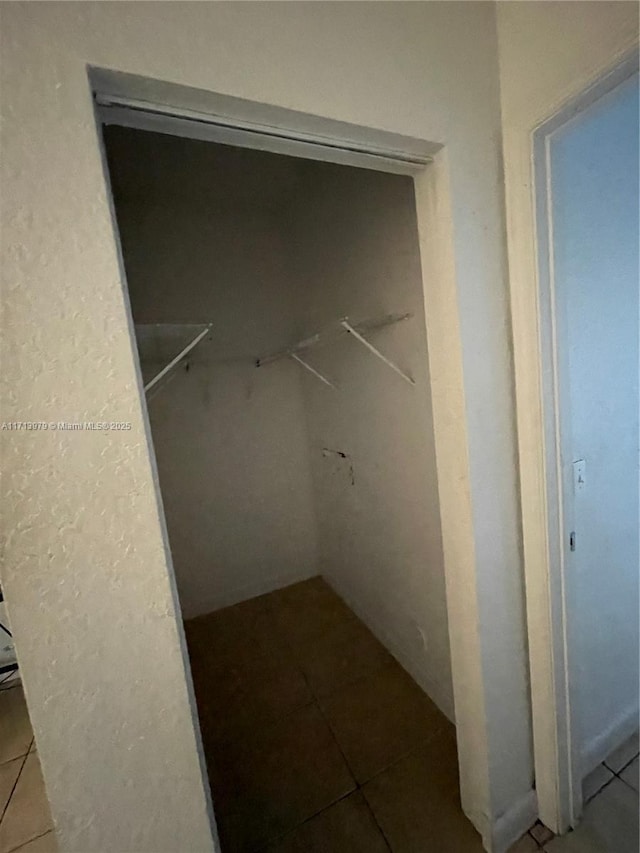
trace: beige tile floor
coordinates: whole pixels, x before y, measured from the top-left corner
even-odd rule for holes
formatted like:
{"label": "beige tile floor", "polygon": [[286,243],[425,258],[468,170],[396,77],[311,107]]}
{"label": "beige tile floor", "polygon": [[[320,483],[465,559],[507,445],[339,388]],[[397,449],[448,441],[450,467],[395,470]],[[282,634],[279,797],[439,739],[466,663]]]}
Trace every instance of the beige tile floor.
{"label": "beige tile floor", "polygon": [[481,839],[463,814],[459,804],[455,728],[325,582],[316,578],[188,622],[186,628],[213,799],[224,853],[383,853],[426,853],[482,853]]}
{"label": "beige tile floor", "polygon": [[56,853],[57,849],[49,807],[22,688],[18,686],[0,691],[0,853]]}
{"label": "beige tile floor", "polygon": [[[224,853],[376,853],[380,850],[395,853],[481,853],[481,840],[460,809],[454,727],[323,580],[316,578],[188,622],[186,628],[213,799]],[[577,830],[559,839],[539,822],[509,852],[520,853],[543,850],[552,853],[638,853],[637,737],[616,754],[585,783],[585,818]]]}
{"label": "beige tile floor", "polygon": [[583,785],[585,805],[582,821],[575,831],[550,841],[543,849],[549,853],[637,853],[640,848],[638,767],[639,739],[636,733],[588,776]]}
{"label": "beige tile floor", "polygon": [[[482,853],[480,838],[464,816],[459,805],[455,729],[365,627],[321,579],[314,579],[186,623],[187,632],[209,774],[224,853],[247,851],[275,853]],[[54,853],[58,851],[23,692],[19,686],[0,692],[0,853]],[[584,786],[586,806],[583,821],[574,832],[557,839],[539,823],[513,847],[510,853],[638,853],[638,738],[637,734],[591,774]]]}
{"label": "beige tile floor", "polygon": [[580,825],[573,831],[561,837],[556,837],[539,822],[511,849],[510,853],[527,853],[541,849],[547,853],[636,853],[640,850],[638,759],[639,745],[637,732],[588,776],[583,783],[584,811]]}

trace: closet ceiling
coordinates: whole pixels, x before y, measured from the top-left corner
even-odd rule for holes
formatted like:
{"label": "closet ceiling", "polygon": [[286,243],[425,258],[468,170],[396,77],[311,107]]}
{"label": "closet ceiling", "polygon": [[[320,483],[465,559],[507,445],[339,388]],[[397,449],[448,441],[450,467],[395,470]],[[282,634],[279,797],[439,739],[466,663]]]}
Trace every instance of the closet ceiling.
{"label": "closet ceiling", "polygon": [[[124,203],[144,199],[146,204],[173,202],[195,204],[200,202],[228,209],[252,205],[255,209],[277,210],[287,205],[294,194],[308,166],[306,161],[266,152],[220,145],[185,138],[109,125],[104,130],[108,145],[109,163],[113,191],[117,202]],[[240,172],[244,180],[237,180]]]}

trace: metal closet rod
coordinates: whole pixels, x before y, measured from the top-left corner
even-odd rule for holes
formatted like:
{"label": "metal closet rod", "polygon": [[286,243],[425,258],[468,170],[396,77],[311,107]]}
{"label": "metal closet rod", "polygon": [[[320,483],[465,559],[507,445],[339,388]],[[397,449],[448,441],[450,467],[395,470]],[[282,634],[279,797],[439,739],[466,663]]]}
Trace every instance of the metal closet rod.
{"label": "metal closet rod", "polygon": [[382,318],[357,324],[351,324],[346,316],[338,321],[338,328],[333,327],[323,332],[319,332],[301,341],[289,348],[256,360],[256,366],[262,366],[283,358],[291,358],[329,387],[336,389],[336,385],[315,368],[310,365],[300,354],[319,344],[327,342],[326,338],[335,337],[336,333],[344,332],[351,335],[370,352],[411,385],[415,385],[415,380],[406,373],[365,338],[363,332],[373,331],[410,318],[412,314],[407,313],[399,315],[387,315]]}
{"label": "metal closet rod", "polygon": [[213,324],[209,323],[204,330],[197,335],[190,343],[185,346],[181,352],[177,355],[155,376],[144,386],[145,393],[147,393],[191,351],[195,348],[200,341],[210,333]]}

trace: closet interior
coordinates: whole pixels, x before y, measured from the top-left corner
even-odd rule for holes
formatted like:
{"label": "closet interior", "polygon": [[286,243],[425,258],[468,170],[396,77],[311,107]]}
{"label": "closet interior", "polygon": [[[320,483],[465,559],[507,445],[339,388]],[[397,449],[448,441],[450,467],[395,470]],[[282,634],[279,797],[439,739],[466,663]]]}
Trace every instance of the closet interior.
{"label": "closet interior", "polygon": [[[113,125],[102,129],[174,570],[185,627],[212,798],[223,852],[264,850],[409,850],[414,832],[440,833],[439,848],[459,805],[452,691],[422,278],[412,177]],[[465,821],[455,842],[473,851],[480,842]]]}

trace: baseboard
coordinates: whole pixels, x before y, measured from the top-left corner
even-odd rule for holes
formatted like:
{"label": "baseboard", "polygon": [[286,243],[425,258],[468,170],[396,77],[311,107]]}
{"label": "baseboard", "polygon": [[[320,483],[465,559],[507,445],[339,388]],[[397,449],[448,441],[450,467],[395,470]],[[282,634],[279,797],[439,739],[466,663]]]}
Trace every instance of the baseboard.
{"label": "baseboard", "polygon": [[316,566],[311,566],[302,571],[298,570],[285,574],[272,575],[224,592],[217,592],[209,596],[204,596],[193,606],[181,603],[182,613],[182,618],[186,620],[210,613],[282,588],[318,575],[318,570]]}
{"label": "baseboard", "polygon": [[506,812],[494,820],[491,829],[491,839],[484,839],[485,847],[490,853],[506,853],[513,844],[526,833],[529,828],[535,823],[538,817],[538,807],[536,791],[532,788],[509,808]]}
{"label": "baseboard", "polygon": [[581,758],[583,779],[621,745],[638,730],[640,713],[638,706],[627,709],[602,732],[588,742],[582,750]]}

